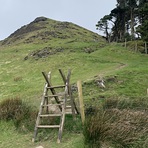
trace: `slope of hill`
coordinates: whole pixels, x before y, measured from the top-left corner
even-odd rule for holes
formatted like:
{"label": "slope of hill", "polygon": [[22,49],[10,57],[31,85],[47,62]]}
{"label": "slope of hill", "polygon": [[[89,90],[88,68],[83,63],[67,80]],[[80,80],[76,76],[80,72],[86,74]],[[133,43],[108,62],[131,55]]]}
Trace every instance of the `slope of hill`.
{"label": "slope of hill", "polygon": [[2,40],[2,45],[11,45],[25,43],[45,43],[50,42],[56,40],[63,40],[65,39],[71,41],[103,41],[103,40],[99,35],[79,26],[72,23],[66,22],[62,22],[53,20],[43,17],[39,17],[29,24],[24,26],[17,30],[13,33],[7,38],[3,41]]}

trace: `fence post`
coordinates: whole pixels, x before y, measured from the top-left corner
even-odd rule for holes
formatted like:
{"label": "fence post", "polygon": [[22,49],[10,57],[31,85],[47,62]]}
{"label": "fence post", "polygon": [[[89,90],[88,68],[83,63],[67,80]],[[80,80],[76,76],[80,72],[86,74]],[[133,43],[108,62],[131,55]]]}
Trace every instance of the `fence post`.
{"label": "fence post", "polygon": [[147,42],[145,42],[145,53],[148,54],[147,47]]}
{"label": "fence post", "polygon": [[125,45],[124,45],[126,49],[127,45],[127,39],[125,37]]}
{"label": "fence post", "polygon": [[138,50],[138,47],[136,46],[138,46],[136,41],[135,44],[135,52],[139,51]]}
{"label": "fence post", "polygon": [[77,81],[78,92],[79,98],[80,107],[80,111],[82,123],[84,125],[85,118],[84,107],[83,97],[82,92],[82,86],[81,81]]}

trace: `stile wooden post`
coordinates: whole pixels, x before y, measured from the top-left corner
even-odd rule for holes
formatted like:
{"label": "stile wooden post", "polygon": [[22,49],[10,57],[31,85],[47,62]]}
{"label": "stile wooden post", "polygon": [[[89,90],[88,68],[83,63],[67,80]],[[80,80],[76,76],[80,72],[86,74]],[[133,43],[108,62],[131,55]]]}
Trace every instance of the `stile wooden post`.
{"label": "stile wooden post", "polygon": [[145,41],[145,53],[148,54],[147,47],[147,43]]}
{"label": "stile wooden post", "polygon": [[125,49],[127,46],[127,39],[125,39]]}
{"label": "stile wooden post", "polygon": [[85,118],[84,107],[83,97],[82,92],[82,86],[81,81],[77,81],[78,92],[79,98],[80,107],[80,111],[82,123],[84,125]]}
{"label": "stile wooden post", "polygon": [[139,51],[138,50],[138,47],[136,46],[138,46],[136,41],[135,44],[135,52]]}
{"label": "stile wooden post", "polygon": [[[71,108],[71,110],[74,117],[76,112],[77,113],[79,113],[73,98],[71,89],[70,80],[71,71],[69,69],[67,77],[63,74],[62,70],[60,68],[60,73],[64,82],[64,85],[54,86],[51,85],[51,73],[50,71],[47,75],[45,72],[42,72],[46,82],[45,85],[42,100],[40,106],[40,107],[36,121],[35,127],[34,129],[34,133],[32,141],[35,142],[35,137],[36,139],[37,133],[39,128],[58,128],[59,130],[58,138],[57,142],[60,143],[62,138],[62,135],[64,127],[65,118],[66,114],[72,113],[65,110]],[[59,113],[49,112],[49,107],[53,105],[58,106],[61,111],[61,113]],[[54,124],[50,123],[50,117],[60,117],[60,122],[59,124],[57,123]],[[67,99],[71,101],[71,106],[67,106]],[[55,90],[62,87],[63,91],[62,93],[59,92],[61,89],[58,91]],[[41,121],[42,118],[44,122],[45,119],[48,119],[49,122],[45,123]],[[50,98],[55,98],[55,101],[49,101]],[[49,89],[51,92],[48,94]],[[83,117],[83,122],[84,120],[84,115]],[[42,117],[47,117],[43,119]],[[61,97],[62,97],[62,99],[58,98]],[[82,90],[82,88],[80,89]],[[82,95],[82,91],[81,92]]]}

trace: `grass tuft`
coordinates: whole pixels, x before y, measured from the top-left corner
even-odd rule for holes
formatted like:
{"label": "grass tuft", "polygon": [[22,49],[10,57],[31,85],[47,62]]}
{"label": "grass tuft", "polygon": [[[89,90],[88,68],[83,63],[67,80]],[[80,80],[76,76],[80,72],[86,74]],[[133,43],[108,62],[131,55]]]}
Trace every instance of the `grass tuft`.
{"label": "grass tuft", "polygon": [[20,128],[22,130],[29,130],[33,129],[35,121],[36,114],[37,112],[30,106],[26,103],[22,101],[19,97],[15,97],[17,98],[12,98],[4,100],[0,103],[0,120],[9,121],[13,121],[14,124],[16,128]]}
{"label": "grass tuft", "polygon": [[105,108],[101,108],[96,106],[95,109],[95,113],[90,116],[87,116],[86,121],[84,126],[84,130],[83,132],[85,140],[85,144],[89,147],[96,148],[101,148],[102,144],[109,143],[110,147],[112,145],[117,148],[121,148],[125,147],[128,148],[132,148],[145,147],[148,137],[147,135],[148,131],[148,127],[147,123],[148,121],[148,117],[147,110],[143,109],[137,110],[137,104],[136,107],[136,111],[135,108],[135,103],[132,104],[131,100],[130,107],[132,108],[128,108],[128,104],[126,104],[126,108],[125,109],[125,104],[116,99],[112,100],[108,99],[105,103],[104,101],[103,107]]}

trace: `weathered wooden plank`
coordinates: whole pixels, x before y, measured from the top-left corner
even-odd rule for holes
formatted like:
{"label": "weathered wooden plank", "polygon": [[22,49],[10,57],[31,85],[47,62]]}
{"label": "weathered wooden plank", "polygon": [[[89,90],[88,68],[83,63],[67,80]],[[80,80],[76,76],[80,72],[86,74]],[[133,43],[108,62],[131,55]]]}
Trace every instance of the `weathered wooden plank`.
{"label": "weathered wooden plank", "polygon": [[84,105],[82,92],[82,86],[81,81],[77,81],[78,92],[79,96],[80,110],[80,111],[82,122],[83,125],[85,120]]}
{"label": "weathered wooden plank", "polygon": [[61,116],[61,114],[46,114],[42,115],[38,115],[41,117],[54,117]]}
{"label": "weathered wooden plank", "polygon": [[64,104],[45,104],[47,105],[42,105],[42,107],[43,107],[50,106],[48,107],[53,106],[60,106]]}
{"label": "weathered wooden plank", "polygon": [[38,130],[37,126],[39,125],[40,119],[39,115],[42,113],[42,106],[45,102],[45,97],[44,97],[47,93],[47,89],[46,88],[48,84],[45,84],[45,85],[44,89],[41,103],[38,114],[36,121],[35,127],[34,130],[34,134],[32,140],[34,142],[37,135]]}
{"label": "weathered wooden plank", "polygon": [[64,85],[61,85],[57,86],[53,86],[47,87],[48,89],[57,88],[64,88],[66,86]]}
{"label": "weathered wooden plank", "polygon": [[36,127],[40,128],[59,128],[61,126],[59,125],[40,125]]}
{"label": "weathered wooden plank", "polygon": [[60,68],[59,71],[62,77],[64,84],[66,84],[66,77]]}
{"label": "weathered wooden plank", "polygon": [[57,94],[53,95],[48,95],[44,96],[46,97],[49,98],[47,97],[51,98],[61,96],[65,96],[62,94]]}
{"label": "weathered wooden plank", "polygon": [[57,143],[60,143],[61,142],[62,134],[64,126],[65,119],[65,115],[66,101],[66,97],[63,103],[65,104],[62,106],[62,114],[60,124],[58,138]]}

